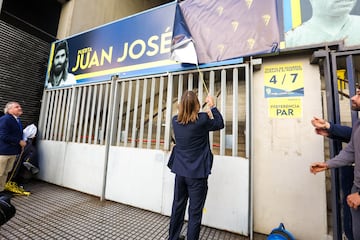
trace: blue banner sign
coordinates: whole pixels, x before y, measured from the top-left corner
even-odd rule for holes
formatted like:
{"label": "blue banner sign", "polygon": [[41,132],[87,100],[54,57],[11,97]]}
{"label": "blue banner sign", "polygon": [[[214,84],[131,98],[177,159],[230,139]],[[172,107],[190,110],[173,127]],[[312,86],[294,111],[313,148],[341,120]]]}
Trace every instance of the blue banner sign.
{"label": "blue banner sign", "polygon": [[[59,87],[84,82],[109,80],[112,75],[118,75],[121,77],[129,77],[135,71],[144,71],[148,74],[160,72],[162,68],[168,68],[171,66],[179,68],[180,65],[175,62],[170,60],[170,54],[172,35],[175,13],[176,3],[171,3],[146,11],[134,16],[119,20],[83,33],[53,43],[49,59],[49,65],[47,73],[46,87]],[[136,76],[142,74],[137,72]]]}

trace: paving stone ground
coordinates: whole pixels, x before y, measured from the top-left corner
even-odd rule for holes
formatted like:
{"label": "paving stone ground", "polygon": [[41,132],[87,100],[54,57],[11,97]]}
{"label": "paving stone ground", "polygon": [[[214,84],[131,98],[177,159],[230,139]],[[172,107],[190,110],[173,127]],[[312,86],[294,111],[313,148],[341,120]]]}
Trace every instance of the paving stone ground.
{"label": "paving stone ground", "polygon": [[[15,196],[11,199],[11,203],[16,207],[16,215],[0,227],[0,239],[19,239],[23,240],[30,239],[67,239],[82,240],[94,239],[143,240],[167,240],[168,236],[168,231],[169,217],[156,213],[111,201],[100,201],[99,197],[94,196],[38,180],[34,180],[24,185],[24,189],[32,193],[28,196]],[[201,227],[200,240],[249,240],[249,237],[236,234],[204,226]],[[266,240],[266,236],[261,234],[253,234],[253,240]],[[183,230],[184,235],[186,232],[186,223]]]}

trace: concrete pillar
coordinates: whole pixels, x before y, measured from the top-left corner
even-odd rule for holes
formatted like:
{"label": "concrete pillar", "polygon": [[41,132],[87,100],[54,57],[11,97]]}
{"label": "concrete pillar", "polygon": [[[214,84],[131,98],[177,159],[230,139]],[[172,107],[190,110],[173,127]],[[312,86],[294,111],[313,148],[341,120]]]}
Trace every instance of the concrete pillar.
{"label": "concrete pillar", "polygon": [[70,35],[71,31],[72,22],[74,11],[75,0],[70,0],[62,5],[62,8],[58,26],[57,36],[57,39],[61,39],[65,38]]}

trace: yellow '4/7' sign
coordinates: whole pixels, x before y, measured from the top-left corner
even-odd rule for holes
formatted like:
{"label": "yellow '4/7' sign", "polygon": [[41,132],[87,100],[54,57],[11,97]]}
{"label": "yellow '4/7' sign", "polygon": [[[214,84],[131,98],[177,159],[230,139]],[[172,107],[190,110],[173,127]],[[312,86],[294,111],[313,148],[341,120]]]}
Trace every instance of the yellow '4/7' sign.
{"label": "yellow '4/7' sign", "polygon": [[265,98],[284,97],[298,97],[304,95],[304,89],[303,68],[301,63],[288,63],[290,64],[273,65],[264,67],[264,76]]}

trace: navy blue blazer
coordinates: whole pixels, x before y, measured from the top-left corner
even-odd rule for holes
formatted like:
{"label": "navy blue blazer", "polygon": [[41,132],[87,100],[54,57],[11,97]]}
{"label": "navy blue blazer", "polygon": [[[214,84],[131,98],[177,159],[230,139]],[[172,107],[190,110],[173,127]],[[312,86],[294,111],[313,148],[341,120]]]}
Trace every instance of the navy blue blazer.
{"label": "navy blue blazer", "polygon": [[16,119],[13,115],[9,114],[5,114],[4,116],[0,117],[0,155],[16,155],[20,153],[21,151],[21,146],[19,145],[19,141],[23,139],[23,135],[22,128],[18,123]]}
{"label": "navy blue blazer", "polygon": [[344,142],[348,143],[350,140],[352,131],[352,127],[350,127],[343,125],[338,124],[334,124],[330,122],[330,128],[328,129],[329,137],[330,138]]}
{"label": "navy blue blazer", "polygon": [[224,122],[222,116],[216,107],[211,109],[214,119],[210,119],[207,113],[201,111],[198,115],[198,121],[184,125],[177,122],[177,115],[173,117],[172,122],[173,131],[174,131],[176,145],[174,147],[170,156],[168,165],[172,172],[180,176],[192,178],[207,178],[211,171],[213,163],[213,155],[211,151],[209,139],[209,132],[219,130],[224,128]]}

